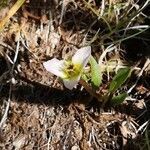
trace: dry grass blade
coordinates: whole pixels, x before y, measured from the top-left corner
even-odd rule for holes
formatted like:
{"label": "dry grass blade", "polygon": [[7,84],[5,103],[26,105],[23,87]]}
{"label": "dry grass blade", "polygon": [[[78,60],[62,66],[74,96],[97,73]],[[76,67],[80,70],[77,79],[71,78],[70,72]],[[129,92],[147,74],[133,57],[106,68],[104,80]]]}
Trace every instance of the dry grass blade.
{"label": "dry grass blade", "polygon": [[15,54],[13,61],[13,63],[10,73],[11,77],[11,81],[9,90],[9,94],[7,103],[5,111],[3,116],[0,122],[0,129],[5,122],[6,121],[9,108],[11,100],[12,93],[12,89],[13,83],[16,83],[14,82],[13,73],[14,69],[16,61],[17,61],[19,51],[20,41],[21,40],[18,40]]}
{"label": "dry grass blade", "polygon": [[139,73],[137,78],[134,84],[133,86],[132,84],[132,86],[128,91],[129,94],[134,88],[137,84],[140,79],[140,78],[145,70],[148,66],[150,63],[150,59],[148,58],[145,63],[143,67]]}
{"label": "dry grass blade", "polygon": [[7,115],[9,110],[11,99],[12,90],[11,85],[9,91],[9,96],[6,106],[4,114],[0,122],[0,129],[5,122],[7,118]]}
{"label": "dry grass blade", "polygon": [[9,11],[6,17],[4,18],[0,21],[0,33],[2,31],[5,25],[9,20],[16,12],[23,4],[25,1],[26,0],[18,0]]}

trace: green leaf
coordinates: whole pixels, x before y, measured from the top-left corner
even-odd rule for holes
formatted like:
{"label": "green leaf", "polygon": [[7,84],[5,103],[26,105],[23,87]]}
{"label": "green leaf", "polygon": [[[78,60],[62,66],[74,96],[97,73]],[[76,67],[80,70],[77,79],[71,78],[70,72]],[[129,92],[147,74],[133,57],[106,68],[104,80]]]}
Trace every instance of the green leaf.
{"label": "green leaf", "polygon": [[112,93],[116,91],[128,78],[131,74],[131,70],[128,66],[127,68],[123,68],[119,70],[112,80],[109,87],[109,92]]}
{"label": "green leaf", "polygon": [[91,79],[92,83],[95,87],[99,87],[102,81],[102,75],[100,69],[100,67],[97,63],[93,56],[90,57],[91,72]]}
{"label": "green leaf", "polygon": [[127,93],[123,93],[121,94],[117,95],[119,96],[115,96],[111,99],[110,103],[113,105],[118,105],[122,103],[128,95]]}

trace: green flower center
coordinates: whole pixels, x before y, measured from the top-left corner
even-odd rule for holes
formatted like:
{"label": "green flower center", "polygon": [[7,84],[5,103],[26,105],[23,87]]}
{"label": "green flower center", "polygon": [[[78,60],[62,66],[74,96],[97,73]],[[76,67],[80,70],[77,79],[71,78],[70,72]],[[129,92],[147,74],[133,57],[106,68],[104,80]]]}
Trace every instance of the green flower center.
{"label": "green flower center", "polygon": [[80,74],[82,70],[82,65],[80,64],[74,64],[70,61],[66,61],[65,63],[65,67],[64,67],[63,71],[65,74],[67,79],[74,78],[80,75]]}

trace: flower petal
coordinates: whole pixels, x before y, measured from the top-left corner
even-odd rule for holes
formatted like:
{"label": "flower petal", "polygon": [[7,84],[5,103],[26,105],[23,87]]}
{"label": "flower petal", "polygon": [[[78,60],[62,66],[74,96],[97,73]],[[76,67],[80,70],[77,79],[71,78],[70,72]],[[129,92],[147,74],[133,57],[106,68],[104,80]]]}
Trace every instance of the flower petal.
{"label": "flower petal", "polygon": [[48,60],[48,61],[43,63],[43,64],[47,71],[48,71],[59,77],[64,78],[65,78],[65,75],[63,71],[62,70],[64,67],[64,61],[63,60],[59,60],[55,58],[54,58],[50,60]]}
{"label": "flower petal", "polygon": [[72,63],[75,64],[81,64],[83,68],[84,67],[85,67],[88,62],[89,59],[91,55],[91,46],[87,46],[87,47],[80,48],[75,54],[72,58]]}
{"label": "flower petal", "polygon": [[74,86],[76,86],[80,78],[80,75],[75,78],[71,79],[63,79],[63,80],[65,87],[71,90],[72,90]]}

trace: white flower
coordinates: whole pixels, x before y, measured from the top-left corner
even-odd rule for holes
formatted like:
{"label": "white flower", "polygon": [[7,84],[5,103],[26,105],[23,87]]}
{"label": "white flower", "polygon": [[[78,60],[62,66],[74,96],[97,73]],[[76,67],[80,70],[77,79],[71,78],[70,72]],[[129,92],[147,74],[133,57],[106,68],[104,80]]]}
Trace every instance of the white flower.
{"label": "white flower", "polygon": [[80,79],[81,75],[83,71],[83,69],[87,64],[91,55],[91,47],[89,46],[85,47],[84,47],[78,50],[77,51],[74,56],[73,56],[71,60],[59,60],[55,58],[52,59],[48,61],[43,63],[43,64],[47,71],[48,71],[59,77],[63,80],[65,87],[71,90],[77,84]]}

